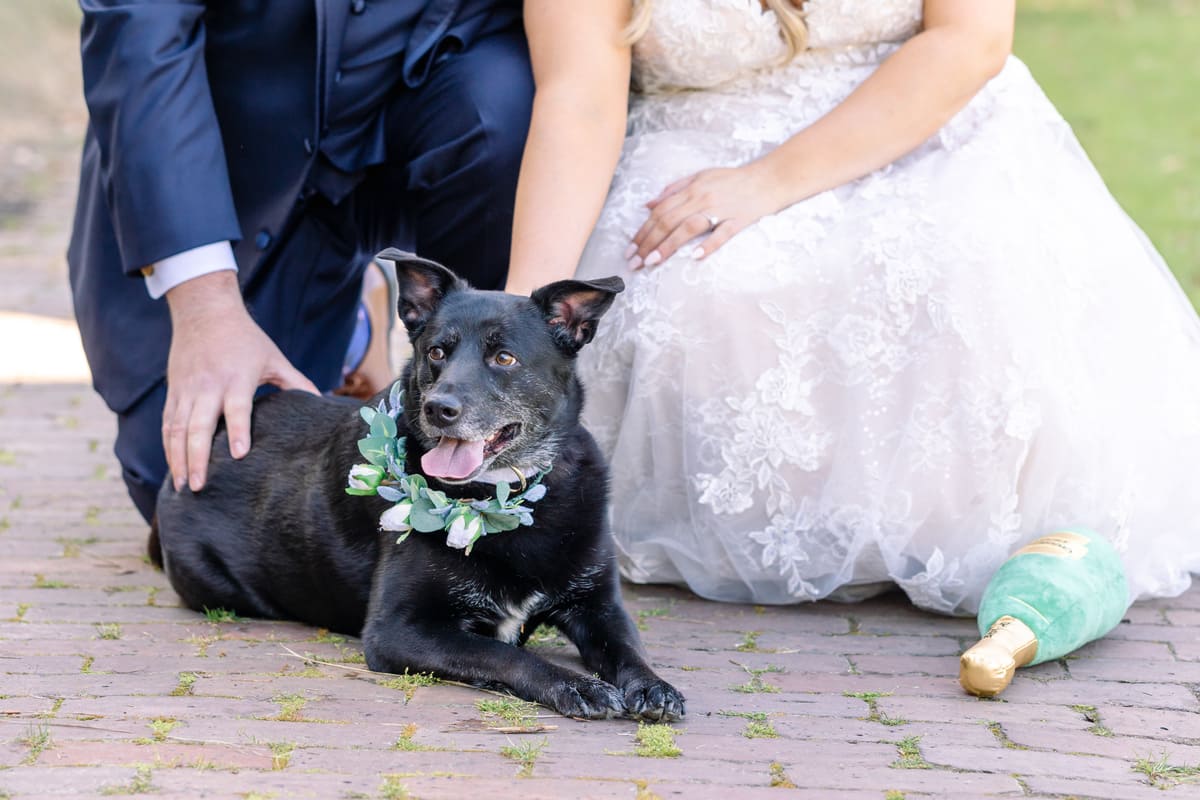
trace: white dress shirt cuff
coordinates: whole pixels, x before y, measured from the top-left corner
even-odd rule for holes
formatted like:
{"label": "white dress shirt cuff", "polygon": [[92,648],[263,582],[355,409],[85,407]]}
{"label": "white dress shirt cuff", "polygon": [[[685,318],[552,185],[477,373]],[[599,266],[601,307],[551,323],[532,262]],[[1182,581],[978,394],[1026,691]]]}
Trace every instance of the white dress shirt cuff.
{"label": "white dress shirt cuff", "polygon": [[144,277],[147,290],[151,298],[158,299],[171,289],[186,281],[209,273],[226,270],[238,271],[230,241],[221,241],[197,247],[168,257],[140,270]]}

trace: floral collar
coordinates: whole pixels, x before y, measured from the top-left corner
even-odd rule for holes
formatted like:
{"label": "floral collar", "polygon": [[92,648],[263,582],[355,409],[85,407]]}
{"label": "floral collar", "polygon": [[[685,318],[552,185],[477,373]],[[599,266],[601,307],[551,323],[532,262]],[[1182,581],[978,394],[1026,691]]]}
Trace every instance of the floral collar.
{"label": "floral collar", "polygon": [[513,470],[520,481],[520,491],[514,495],[508,481],[497,480],[495,497],[483,499],[449,498],[444,492],[431,488],[423,475],[405,473],[406,437],[399,437],[396,421],[403,412],[403,394],[399,380],[392,385],[388,398],[381,399],[377,407],[365,406],[359,412],[369,427],[369,434],[358,441],[358,449],[369,463],[354,465],[349,472],[346,493],[359,496],[376,495],[395,504],[380,516],[380,529],[401,533],[396,543],[402,543],[413,530],[424,532],[447,531],[446,545],[470,553],[476,541],[487,535],[533,524],[533,510],[525,504],[538,502],[547,492],[542,480],[550,468],[538,471],[529,482],[520,470]]}

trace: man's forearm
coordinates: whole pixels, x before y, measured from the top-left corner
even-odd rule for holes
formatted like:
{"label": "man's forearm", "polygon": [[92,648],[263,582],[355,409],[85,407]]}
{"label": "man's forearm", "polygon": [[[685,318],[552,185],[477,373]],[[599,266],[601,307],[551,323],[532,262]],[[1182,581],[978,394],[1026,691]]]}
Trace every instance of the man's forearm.
{"label": "man's forearm", "polygon": [[173,326],[178,327],[199,316],[207,316],[232,310],[244,311],[245,307],[235,271],[221,270],[199,276],[183,282],[167,291],[165,297],[170,310]]}

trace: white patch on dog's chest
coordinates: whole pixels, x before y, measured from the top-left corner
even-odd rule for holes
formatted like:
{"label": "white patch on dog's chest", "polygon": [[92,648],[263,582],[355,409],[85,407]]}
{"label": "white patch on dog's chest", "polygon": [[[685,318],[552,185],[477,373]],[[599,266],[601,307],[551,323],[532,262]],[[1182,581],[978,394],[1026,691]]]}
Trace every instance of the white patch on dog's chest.
{"label": "white patch on dog's chest", "polygon": [[495,638],[509,644],[515,644],[519,641],[520,635],[525,624],[545,599],[545,595],[539,592],[534,592],[518,605],[510,603],[506,607],[496,606],[499,617],[496,624]]}

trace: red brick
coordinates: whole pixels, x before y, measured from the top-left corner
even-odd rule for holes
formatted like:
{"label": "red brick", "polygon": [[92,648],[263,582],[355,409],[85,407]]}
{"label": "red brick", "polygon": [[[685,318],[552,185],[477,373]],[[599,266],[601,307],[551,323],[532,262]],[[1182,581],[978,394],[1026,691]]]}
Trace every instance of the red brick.
{"label": "red brick", "polygon": [[539,778],[536,766],[532,777],[518,779],[494,777],[486,778],[469,778],[426,776],[403,777],[398,780],[416,797],[426,800],[461,800],[466,797],[481,798],[501,798],[518,796],[523,800],[563,800],[568,797],[592,800],[631,800],[636,789],[632,782],[620,781],[591,781],[576,779]]}
{"label": "red brick", "polygon": [[1171,624],[1177,626],[1184,626],[1194,628],[1200,628],[1200,609],[1190,608],[1186,609],[1171,609],[1166,612],[1166,615]]}
{"label": "red brick", "polygon": [[1191,683],[1200,683],[1200,663],[1179,660],[1154,662],[1152,669],[1149,663],[1134,660],[1093,658],[1068,662],[1072,677],[1077,679],[1109,681],[1121,681],[1135,683],[1141,681]]}
{"label": "red brick", "polygon": [[[1100,735],[1087,731],[1093,724],[1085,721],[1082,730],[1065,731],[1062,727],[1047,726],[1035,723],[1009,722],[1004,725],[1004,731],[1012,742],[1030,748],[1051,751],[1063,751],[1132,760],[1161,752],[1164,748],[1169,750],[1173,761],[1187,765],[1200,764],[1200,745],[1187,745],[1174,742],[1167,743],[1130,735]],[[1099,708],[1101,724],[1107,725],[1108,709]]]}
{"label": "red brick", "polygon": [[786,773],[797,784],[811,790],[827,789],[842,790],[874,790],[880,798],[885,790],[892,789],[909,794],[926,793],[938,798],[962,798],[991,795],[1021,796],[1019,785],[1010,775],[986,772],[953,772],[930,769],[898,769],[887,766],[866,766],[805,760],[802,752],[798,752],[792,761],[782,763]]}
{"label": "red brick", "polygon": [[1181,641],[1173,643],[1173,651],[1178,659],[1188,661],[1200,661],[1200,640],[1192,641]]}
{"label": "red brick", "polygon": [[1105,708],[1103,715],[1104,724],[1117,734],[1187,742],[1193,744],[1200,744],[1200,713],[1154,709],[1132,708],[1117,708]]}
{"label": "red brick", "polygon": [[1067,777],[1083,775],[1096,779],[1122,780],[1129,776],[1129,762],[1124,760],[1059,752],[1047,752],[1006,748],[997,743],[989,748],[931,745],[922,742],[920,748],[925,760],[937,766],[968,770],[984,770],[1001,774],[1044,775]]}
{"label": "red brick", "polygon": [[1105,639],[1122,639],[1158,642],[1187,642],[1196,640],[1196,629],[1183,626],[1171,625],[1143,625],[1121,624],[1105,635]]}
{"label": "red brick", "polygon": [[1163,789],[1150,786],[1131,772],[1122,780],[1106,781],[1096,780],[1087,775],[1079,777],[1031,776],[1025,779],[1025,783],[1036,796],[1071,797],[1085,797],[1100,800],[1162,800],[1173,797],[1180,798],[1187,797],[1191,789],[1185,787],[1164,793]]}
{"label": "red brick", "polygon": [[[44,602],[33,604],[25,615],[25,620],[30,624],[55,623],[83,623],[92,627],[90,639],[96,637],[95,625],[113,622],[130,623],[185,622],[193,620],[193,612],[180,608],[139,605],[117,605],[100,607],[93,605],[76,606]],[[48,594],[58,590],[42,590]]]}
{"label": "red brick", "polygon": [[232,769],[271,769],[274,762],[273,755],[268,747],[251,747],[215,744],[187,744],[167,742],[140,744],[132,742],[94,741],[77,741],[59,744],[43,753],[37,764],[43,766],[101,766],[151,764],[167,768],[200,764],[209,768]]}
{"label": "red brick", "polygon": [[[548,760],[544,766],[539,762],[537,773],[544,777],[562,778],[579,777],[586,779],[621,780],[644,777],[664,781],[674,781],[723,786],[737,786],[746,783],[746,773],[751,769],[740,762],[735,769],[731,762],[686,756],[688,746],[686,735],[677,738],[677,744],[685,753],[684,757],[654,759],[628,755],[599,754],[589,759],[579,761],[559,760]],[[770,761],[762,760],[754,774],[761,775],[765,784]]]}
{"label": "red brick", "polygon": [[1073,664],[1078,660],[1101,659],[1169,660],[1176,658],[1166,642],[1105,638],[1084,646],[1072,654],[1069,663]]}
{"label": "red brick", "polygon": [[1035,721],[1044,724],[1056,724],[1069,727],[1079,723],[1079,715],[1065,706],[1017,704],[1002,702],[980,700],[964,695],[955,701],[937,698],[893,696],[880,698],[877,702],[879,708],[890,717],[926,722],[954,721],[961,722],[975,721],[980,722],[996,721],[1005,723],[1012,719]]}
{"label": "red brick", "polygon": [[857,670],[864,675],[880,674],[887,675],[904,675],[917,674],[951,678],[957,680],[959,665],[959,654],[940,656],[924,656],[903,654],[879,655],[857,655],[852,659]]}
{"label": "red brick", "polygon": [[57,796],[70,796],[95,797],[100,796],[104,788],[128,783],[133,774],[132,770],[122,767],[109,766],[99,767],[77,767],[73,768],[34,766],[20,766],[4,771],[0,777],[0,788],[18,798]]}
{"label": "red brick", "polygon": [[1142,602],[1130,607],[1123,616],[1122,625],[1134,624],[1139,626],[1168,625],[1165,610],[1154,603]]}
{"label": "red brick", "polygon": [[109,719],[122,718],[142,718],[169,717],[173,718],[206,717],[236,718],[265,716],[270,717],[278,715],[280,706],[269,701],[262,701],[196,696],[151,696],[143,697],[132,696],[124,697],[67,699],[60,710],[63,715],[99,715]]}
{"label": "red brick", "polygon": [[1009,703],[1108,705],[1118,705],[1200,711],[1200,703],[1193,692],[1183,685],[1172,683],[1123,683],[1112,681],[1091,681],[1080,679],[1044,681],[1017,680],[1000,696]]}

